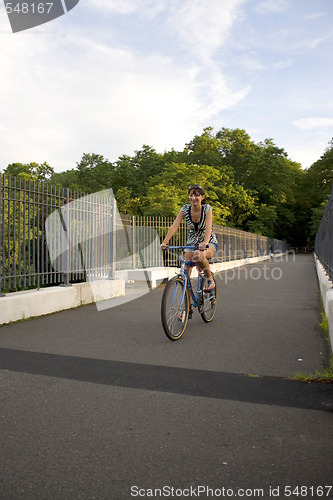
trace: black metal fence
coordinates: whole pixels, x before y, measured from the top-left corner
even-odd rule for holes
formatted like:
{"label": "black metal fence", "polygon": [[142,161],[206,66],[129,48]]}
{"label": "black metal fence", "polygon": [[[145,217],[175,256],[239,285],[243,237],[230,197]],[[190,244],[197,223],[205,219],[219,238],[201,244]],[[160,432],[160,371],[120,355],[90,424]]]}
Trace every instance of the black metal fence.
{"label": "black metal fence", "polygon": [[115,255],[129,254],[128,243],[122,229],[121,217],[117,214],[115,201],[108,191],[90,195],[45,183],[7,176],[0,174],[0,291],[14,291],[84,281],[93,277],[114,277],[116,261]]}
{"label": "black metal fence", "polygon": [[44,228],[46,218],[66,202],[66,197],[64,191],[55,186],[24,179],[0,175],[0,266],[1,286],[7,290],[13,290],[31,288],[60,283],[62,278],[60,274],[54,270],[49,258]]}
{"label": "black metal fence", "polygon": [[[173,266],[177,264],[177,256],[161,252],[160,243],[174,219],[167,217],[143,217],[119,214],[111,189],[90,195],[53,185],[0,174],[0,290],[7,292],[84,281],[101,278],[114,278],[117,270],[165,266]],[[281,241],[223,226],[213,225],[220,246],[214,260],[221,262],[268,255],[275,252],[284,252],[289,250],[289,245]],[[187,228],[184,220],[173,240],[175,244],[183,245],[186,241]]]}
{"label": "black metal fence", "polygon": [[323,266],[330,280],[333,281],[333,185],[332,187],[332,192],[328,202],[326,206],[315,240],[315,253]]}

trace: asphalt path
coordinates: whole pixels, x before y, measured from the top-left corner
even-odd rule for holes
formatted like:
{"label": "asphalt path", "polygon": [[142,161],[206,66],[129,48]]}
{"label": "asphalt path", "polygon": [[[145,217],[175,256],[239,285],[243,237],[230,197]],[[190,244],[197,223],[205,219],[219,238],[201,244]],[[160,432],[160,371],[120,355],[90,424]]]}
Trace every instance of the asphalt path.
{"label": "asphalt path", "polygon": [[318,383],[309,384],[291,379],[298,372],[309,373],[324,370],[328,360],[328,348],[320,327],[320,298],[314,262],[312,255],[298,255],[295,259],[291,256],[220,273],[217,277],[219,296],[218,311],[212,323],[205,324],[196,311],[181,340],[172,342],[164,335],[160,319],[161,287],[135,300],[100,311],[93,305],[0,327],[0,411],[1,441],[0,500],[46,500],[160,498],[333,498],[332,476],[333,464],[332,441],[333,385]]}

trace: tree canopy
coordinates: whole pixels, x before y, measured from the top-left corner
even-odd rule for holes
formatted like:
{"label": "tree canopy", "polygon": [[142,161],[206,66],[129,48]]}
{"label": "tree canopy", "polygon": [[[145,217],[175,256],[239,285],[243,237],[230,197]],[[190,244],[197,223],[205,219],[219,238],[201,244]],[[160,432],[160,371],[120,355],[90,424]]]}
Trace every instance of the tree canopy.
{"label": "tree canopy", "polygon": [[309,245],[316,231],[322,213],[332,188],[333,178],[333,138],[321,158],[305,171],[301,165],[291,160],[285,150],[277,146],[271,137],[255,144],[245,130],[222,128],[215,133],[213,127],[207,127],[187,144],[183,151],[172,150],[159,153],[151,146],[145,145],[132,156],[124,155],[113,163],[97,153],[84,153],[75,168],[58,174],[45,162],[40,165],[33,163],[27,164],[15,163],[8,165],[4,173],[25,178],[50,182],[87,193],[113,188],[120,212],[136,215],[176,216],[180,208],[188,200],[187,189],[190,184],[197,183],[204,186],[208,202],[213,206],[214,222],[280,239],[284,239],[296,246]]}

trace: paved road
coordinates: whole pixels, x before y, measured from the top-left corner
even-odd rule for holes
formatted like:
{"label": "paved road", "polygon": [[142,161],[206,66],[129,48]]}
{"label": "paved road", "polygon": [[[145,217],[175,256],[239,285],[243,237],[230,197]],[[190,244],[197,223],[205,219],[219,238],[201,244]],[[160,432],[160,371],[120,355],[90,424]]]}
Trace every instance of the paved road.
{"label": "paved road", "polygon": [[[206,325],[196,313],[181,341],[170,342],[163,333],[160,321],[162,287],[132,302],[99,312],[93,305],[1,327],[0,332],[1,405],[0,410],[1,440],[0,499],[5,500],[46,500],[160,498],[333,498],[333,490],[316,488],[332,484],[333,457],[332,446],[333,385],[327,384],[310,384],[289,380],[298,370],[307,373],[323,369],[328,358],[328,350],[319,326],[321,320],[319,290],[312,255],[300,255],[295,259],[266,262],[219,274],[219,309],[213,323]],[[291,495],[288,486],[303,487]]]}

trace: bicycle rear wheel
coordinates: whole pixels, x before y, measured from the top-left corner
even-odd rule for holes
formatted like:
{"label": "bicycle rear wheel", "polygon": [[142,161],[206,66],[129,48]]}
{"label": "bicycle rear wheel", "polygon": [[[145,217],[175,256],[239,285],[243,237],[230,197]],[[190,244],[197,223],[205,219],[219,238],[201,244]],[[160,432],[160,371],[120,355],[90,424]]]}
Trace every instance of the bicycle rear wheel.
{"label": "bicycle rear wheel", "polygon": [[207,323],[213,320],[216,312],[217,302],[217,287],[215,277],[212,275],[215,284],[215,288],[211,292],[207,293],[204,292],[204,288],[206,287],[206,278],[201,281],[200,293],[201,295],[199,311],[203,320]]}
{"label": "bicycle rear wheel", "polygon": [[183,334],[187,326],[189,314],[189,297],[186,289],[184,290],[185,285],[183,281],[180,277],[175,277],[169,280],[165,288],[162,299],[161,310],[162,325],[166,334],[169,339],[174,341],[179,339]]}

